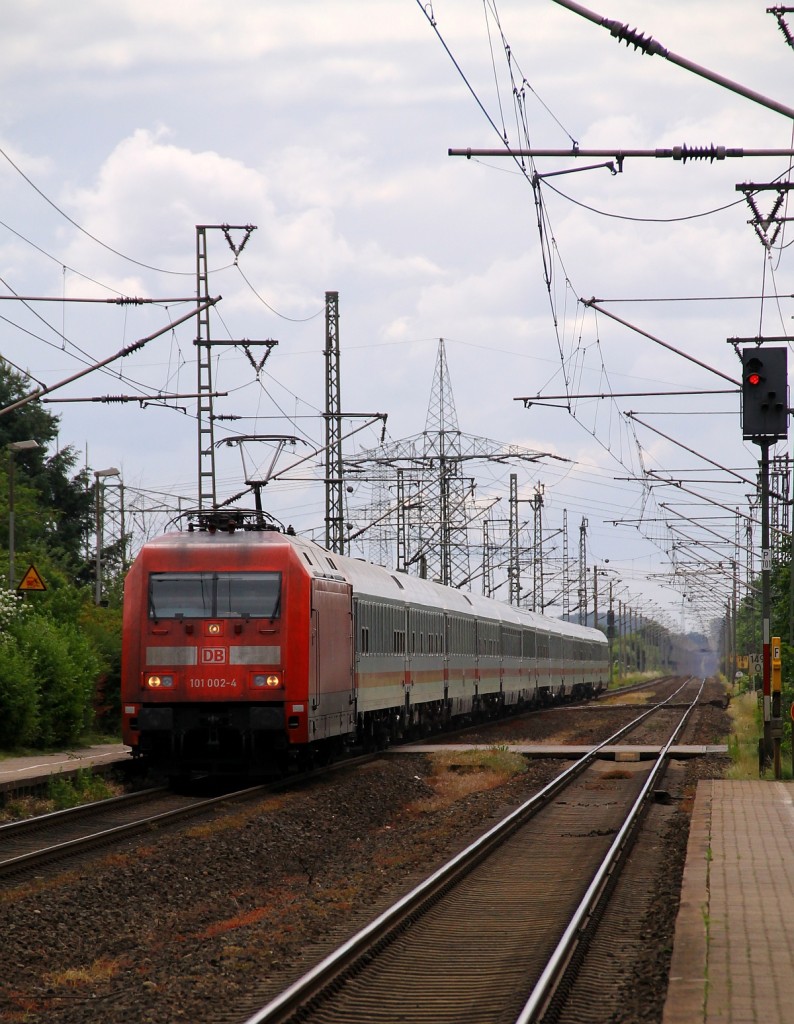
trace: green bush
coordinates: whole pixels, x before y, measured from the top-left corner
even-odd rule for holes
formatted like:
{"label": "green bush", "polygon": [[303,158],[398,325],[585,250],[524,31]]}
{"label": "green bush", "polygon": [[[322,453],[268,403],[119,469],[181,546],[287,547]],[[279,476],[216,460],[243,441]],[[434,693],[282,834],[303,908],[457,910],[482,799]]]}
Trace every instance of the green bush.
{"label": "green bush", "polygon": [[103,800],[113,796],[114,792],[104,779],[94,774],[91,769],[81,768],[73,777],[67,778],[62,775],[50,776],[47,787],[47,796],[55,805],[54,809],[58,810],[73,807],[85,803]]}
{"label": "green bush", "polygon": [[54,810],[62,810],[78,806],[81,802],[80,797],[70,780],[60,775],[56,776],[50,776],[47,786],[47,796],[49,800],[53,802],[55,806]]}
{"label": "green bush", "polygon": [[15,621],[10,630],[20,652],[30,666],[38,687],[39,724],[37,739],[38,745],[47,746],[76,743],[92,720],[94,684],[100,670],[99,660],[92,646],[80,633],[75,624],[68,622],[56,622],[47,617],[35,615]]}
{"label": "green bush", "polygon": [[34,670],[30,660],[9,636],[0,635],[0,747],[6,748],[32,745],[37,741],[39,730],[39,697]]}
{"label": "green bush", "polygon": [[74,744],[96,723],[111,732],[119,727],[120,610],[97,609],[75,590],[64,589],[60,595],[54,594],[49,602],[27,601],[12,593],[0,590],[0,749],[13,749],[28,746],[48,747]]}
{"label": "green bush", "polygon": [[101,666],[96,682],[94,694],[94,714],[97,727],[111,734],[120,730],[121,710],[120,690],[122,614],[121,608],[104,608],[89,604],[82,609],[79,619],[79,631],[89,641],[99,657]]}

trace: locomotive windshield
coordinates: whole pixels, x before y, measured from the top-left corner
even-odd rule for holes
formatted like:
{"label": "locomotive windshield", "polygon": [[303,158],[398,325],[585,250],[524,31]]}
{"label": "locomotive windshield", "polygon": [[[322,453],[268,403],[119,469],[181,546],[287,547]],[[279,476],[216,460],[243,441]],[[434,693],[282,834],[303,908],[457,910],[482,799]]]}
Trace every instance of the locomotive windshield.
{"label": "locomotive windshield", "polygon": [[152,573],[149,578],[149,617],[154,619],[175,618],[228,618],[251,617],[272,619],[279,616],[281,599],[281,574],[276,572],[187,572],[183,573]]}

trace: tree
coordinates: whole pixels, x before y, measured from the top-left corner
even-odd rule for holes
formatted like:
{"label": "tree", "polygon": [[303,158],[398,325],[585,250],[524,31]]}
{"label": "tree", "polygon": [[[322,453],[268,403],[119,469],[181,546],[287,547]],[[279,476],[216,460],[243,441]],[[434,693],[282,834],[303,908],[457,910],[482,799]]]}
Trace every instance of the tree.
{"label": "tree", "polygon": [[69,744],[78,741],[85,728],[100,719],[104,728],[117,728],[120,657],[120,596],[116,590],[113,608],[95,608],[93,563],[87,552],[91,550],[95,523],[94,494],[88,468],[74,472],[79,456],[71,446],[49,450],[58,437],[58,419],[33,401],[6,413],[2,412],[30,391],[26,379],[0,358],[0,545],[9,543],[8,525],[10,442],[35,439],[40,447],[14,451],[14,542],[21,576],[25,561],[35,564],[47,587],[46,591],[21,595],[0,585],[0,746]]}
{"label": "tree", "polygon": [[[74,471],[79,456],[73,447],[60,448],[48,456],[48,447],[58,438],[59,418],[45,411],[39,403],[31,402],[0,416],[0,450],[5,450],[8,444],[16,441],[34,439],[40,444],[38,448],[21,450],[14,454],[15,484],[15,546],[21,551],[46,551],[48,557],[77,579],[84,570],[86,542],[92,531],[93,517],[93,499],[87,470]],[[24,378],[0,358],[0,412],[28,394],[29,388]],[[10,545],[7,530],[8,516],[4,516],[5,544]],[[8,502],[8,486],[6,482],[0,500]],[[2,469],[7,481],[8,462]]]}

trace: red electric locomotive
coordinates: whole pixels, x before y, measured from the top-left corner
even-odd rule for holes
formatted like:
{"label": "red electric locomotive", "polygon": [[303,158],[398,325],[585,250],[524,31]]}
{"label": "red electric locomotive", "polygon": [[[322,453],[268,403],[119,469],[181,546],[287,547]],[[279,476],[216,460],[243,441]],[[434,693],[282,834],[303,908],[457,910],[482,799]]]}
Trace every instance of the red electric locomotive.
{"label": "red electric locomotive", "polygon": [[498,711],[563,696],[587,696],[607,685],[606,640],[600,631],[552,620],[480,597],[331,553],[309,541],[262,526],[261,516],[239,511],[197,514],[187,530],[167,534],[144,545],[125,582],[122,666],[123,738],[135,754],[172,775],[281,771],[293,760],[308,761],[354,741],[381,745],[413,729],[424,732],[457,717]]}

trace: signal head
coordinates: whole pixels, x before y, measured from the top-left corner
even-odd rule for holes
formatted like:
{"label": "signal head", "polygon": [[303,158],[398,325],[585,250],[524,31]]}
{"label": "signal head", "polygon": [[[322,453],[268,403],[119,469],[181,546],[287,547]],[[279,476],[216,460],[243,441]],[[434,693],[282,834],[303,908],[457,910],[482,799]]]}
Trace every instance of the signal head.
{"label": "signal head", "polygon": [[743,367],[742,388],[742,422],[744,439],[761,443],[787,437],[788,423],[787,352],[785,348],[767,348],[755,347],[742,350],[741,355]]}

